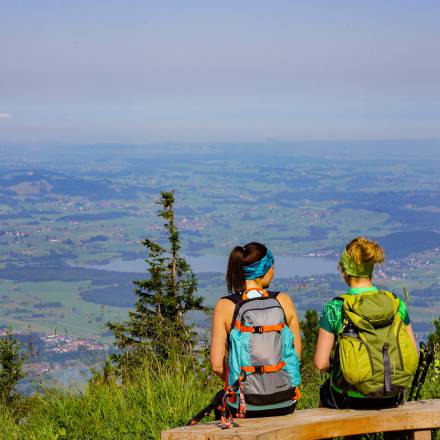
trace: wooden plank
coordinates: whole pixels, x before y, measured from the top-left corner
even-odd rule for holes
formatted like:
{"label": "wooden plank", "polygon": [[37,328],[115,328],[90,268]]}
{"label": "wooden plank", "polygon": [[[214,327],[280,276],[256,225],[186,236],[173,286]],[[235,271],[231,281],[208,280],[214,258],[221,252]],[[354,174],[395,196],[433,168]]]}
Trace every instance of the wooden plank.
{"label": "wooden plank", "polygon": [[430,440],[432,439],[432,435],[431,430],[424,430],[420,431],[414,431],[412,436],[413,440]]}
{"label": "wooden plank", "polygon": [[165,431],[161,435],[161,440],[295,440],[309,440],[340,436],[377,432],[405,430],[425,430],[433,428],[440,428],[440,400],[428,400],[424,401],[409,402],[397,408],[378,410],[335,410],[323,408],[297,411],[294,414],[280,417],[249,419],[235,419],[238,426],[227,430],[222,430],[216,426],[215,422]]}

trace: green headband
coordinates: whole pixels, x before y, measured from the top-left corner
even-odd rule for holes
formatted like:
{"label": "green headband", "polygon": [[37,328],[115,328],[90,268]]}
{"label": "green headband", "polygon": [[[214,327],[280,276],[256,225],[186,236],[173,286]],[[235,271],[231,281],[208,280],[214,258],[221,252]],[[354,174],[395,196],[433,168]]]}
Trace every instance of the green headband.
{"label": "green headband", "polygon": [[345,274],[361,278],[370,278],[373,272],[374,267],[374,263],[363,263],[357,264],[352,257],[348,254],[345,248],[339,261],[339,263],[343,270]]}

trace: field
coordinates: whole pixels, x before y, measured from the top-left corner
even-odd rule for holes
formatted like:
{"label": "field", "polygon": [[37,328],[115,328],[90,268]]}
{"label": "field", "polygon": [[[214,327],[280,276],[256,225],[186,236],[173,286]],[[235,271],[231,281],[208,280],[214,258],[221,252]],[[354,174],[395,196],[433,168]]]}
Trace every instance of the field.
{"label": "field", "polygon": [[[157,216],[156,200],[162,190],[176,190],[176,216],[186,255],[227,255],[233,246],[254,240],[266,242],[277,256],[319,255],[336,259],[345,243],[358,234],[378,239],[385,247],[388,262],[376,273],[377,284],[393,289],[400,295],[406,286],[410,293],[410,312],[420,337],[428,331],[432,317],[440,314],[440,235],[439,231],[440,191],[438,145],[427,140],[359,143],[282,143],[217,145],[97,146],[92,150],[86,146],[37,146],[20,149],[4,148],[0,172],[0,323],[24,330],[65,333],[81,337],[91,335],[106,339],[105,321],[125,317],[134,300],[131,280],[145,277],[146,273],[109,272],[89,268],[119,259],[146,258],[140,239],[147,237],[162,241],[161,223]],[[309,276],[278,278],[273,287],[291,292],[301,314],[308,308],[317,308],[345,288],[336,272],[315,275],[311,266]],[[211,306],[225,292],[223,271],[214,274],[200,273],[200,292]],[[191,317],[201,330],[209,324],[206,318],[196,315]]]}

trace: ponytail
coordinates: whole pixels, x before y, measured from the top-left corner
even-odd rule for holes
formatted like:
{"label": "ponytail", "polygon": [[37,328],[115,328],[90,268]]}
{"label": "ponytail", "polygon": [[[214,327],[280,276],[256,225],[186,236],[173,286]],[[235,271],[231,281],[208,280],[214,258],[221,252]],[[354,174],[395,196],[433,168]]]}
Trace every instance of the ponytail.
{"label": "ponytail", "polygon": [[230,293],[234,293],[239,294],[244,291],[246,287],[245,278],[243,267],[244,261],[244,248],[240,246],[236,246],[231,252],[229,256],[227,268],[226,281],[229,294]]}
{"label": "ponytail", "polygon": [[229,255],[226,278],[226,282],[229,293],[241,294],[246,288],[246,279],[243,267],[250,265],[257,261],[262,259],[268,252],[266,246],[257,242],[251,242],[243,246],[236,246]]}

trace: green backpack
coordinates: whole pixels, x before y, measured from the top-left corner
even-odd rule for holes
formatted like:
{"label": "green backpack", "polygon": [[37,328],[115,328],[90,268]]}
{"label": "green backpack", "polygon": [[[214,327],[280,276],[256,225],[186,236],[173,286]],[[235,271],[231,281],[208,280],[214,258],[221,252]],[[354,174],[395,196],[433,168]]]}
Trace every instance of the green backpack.
{"label": "green backpack", "polygon": [[399,394],[407,387],[417,367],[418,361],[418,353],[398,312],[399,306],[399,300],[393,293],[386,291],[368,292],[355,295],[342,295],[338,298],[343,301],[343,325],[338,337],[338,351],[340,368],[343,376],[349,387],[369,397],[386,397]]}

